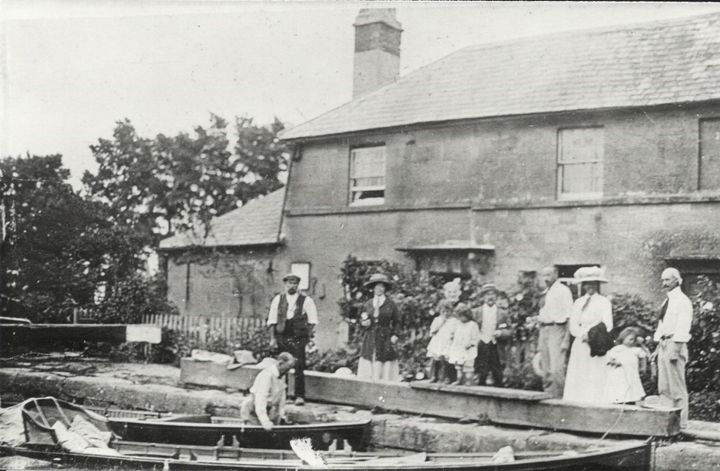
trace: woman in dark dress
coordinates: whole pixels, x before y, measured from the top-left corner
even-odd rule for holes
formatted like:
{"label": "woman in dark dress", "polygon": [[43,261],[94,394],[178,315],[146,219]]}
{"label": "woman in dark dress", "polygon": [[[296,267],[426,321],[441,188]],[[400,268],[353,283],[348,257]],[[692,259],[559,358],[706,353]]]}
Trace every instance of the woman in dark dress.
{"label": "woman in dark dress", "polygon": [[357,376],[362,379],[399,381],[399,367],[397,354],[395,348],[398,338],[397,334],[399,329],[400,317],[398,308],[386,295],[386,291],[391,288],[392,282],[384,274],[374,274],[364,286],[373,290],[373,297],[364,304],[360,319],[360,325],[363,330],[363,338]]}

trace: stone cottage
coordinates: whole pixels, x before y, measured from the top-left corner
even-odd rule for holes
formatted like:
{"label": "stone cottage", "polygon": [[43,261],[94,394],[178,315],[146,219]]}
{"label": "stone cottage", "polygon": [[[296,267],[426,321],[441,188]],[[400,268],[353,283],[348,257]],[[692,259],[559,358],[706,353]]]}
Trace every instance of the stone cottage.
{"label": "stone cottage", "polygon": [[720,272],[720,139],[720,14],[520,39],[465,48],[405,76],[398,77],[402,28],[391,9],[361,11],[355,23],[354,100],[285,132],[282,137],[295,148],[283,221],[285,264],[300,263],[311,269],[325,339],[342,339],[336,303],[343,291],[337,280],[341,263],[349,253],[366,260],[392,259],[444,276],[480,274],[502,286],[512,286],[518,275],[554,263],[565,277],[583,265],[602,265],[609,276],[608,292],[633,292],[657,297],[659,271],[668,264],[677,265],[691,280],[700,273],[717,277]]}

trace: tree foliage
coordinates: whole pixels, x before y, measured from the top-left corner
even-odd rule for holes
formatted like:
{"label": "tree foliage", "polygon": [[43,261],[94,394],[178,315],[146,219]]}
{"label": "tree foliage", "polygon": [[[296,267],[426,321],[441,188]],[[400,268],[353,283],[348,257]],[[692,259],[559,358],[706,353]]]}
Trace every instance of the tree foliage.
{"label": "tree foliage", "polygon": [[201,238],[207,235],[210,220],[258,196],[266,194],[282,186],[279,176],[287,167],[287,149],[276,136],[284,127],[278,119],[268,127],[258,126],[249,118],[237,118],[235,124],[237,143],[231,150],[227,121],[212,114],[209,127],[196,126],[193,134],[181,133],[174,136],[158,135],[153,138],[141,137],[129,120],[117,122],[112,139],[101,139],[91,148],[98,166],[96,175],[86,171],[83,180],[86,190],[94,198],[107,203],[115,220],[132,228],[144,239],[149,247],[156,247],[160,240],[178,232],[192,231]]}
{"label": "tree foliage", "polygon": [[37,321],[48,321],[60,315],[60,307],[91,303],[98,283],[111,283],[115,280],[135,271],[141,264],[140,254],[142,246],[132,232],[110,222],[108,209],[105,205],[82,198],[68,183],[69,171],[63,167],[61,155],[29,156],[22,158],[5,158],[0,163],[2,174],[0,184],[5,210],[7,237],[3,242],[2,261],[2,290],[3,312]]}

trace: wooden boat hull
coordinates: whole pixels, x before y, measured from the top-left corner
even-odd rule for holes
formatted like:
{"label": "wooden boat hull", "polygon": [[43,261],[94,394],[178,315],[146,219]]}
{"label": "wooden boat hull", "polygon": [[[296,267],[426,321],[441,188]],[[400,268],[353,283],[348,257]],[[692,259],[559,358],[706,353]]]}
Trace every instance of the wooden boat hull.
{"label": "wooden boat hull", "polygon": [[[242,448],[236,443],[229,447],[221,443],[214,446],[200,446],[135,442],[114,440],[109,448],[104,446],[72,452],[63,450],[56,430],[58,422],[68,427],[80,417],[103,433],[109,429],[107,419],[78,406],[51,398],[26,400],[21,409],[25,439],[16,446],[0,446],[0,455],[13,455],[48,461],[53,464],[92,469],[148,469],[168,471],[179,470],[233,470],[237,471],[256,470],[373,470],[424,471],[440,469],[451,471],[492,470],[641,471],[649,471],[652,463],[652,445],[649,441],[620,447],[599,448],[580,452],[549,451],[516,453],[514,462],[500,464],[492,462],[493,453],[453,453],[437,454],[397,452],[356,452],[344,451],[320,452],[327,465],[320,468],[306,465],[290,451]],[[63,446],[71,446],[66,439]]]}
{"label": "wooden boat hull", "polygon": [[[162,418],[155,414],[129,411],[108,411],[110,416],[105,418],[97,416],[97,412],[104,413],[97,409],[95,425],[112,431],[125,441],[205,446],[223,445],[250,448],[277,449],[290,449],[290,440],[297,438],[309,438],[315,450],[344,449],[348,446],[353,450],[360,451],[367,449],[370,438],[370,420],[347,422],[333,422],[298,425],[278,425],[269,432],[259,426],[245,425],[238,419],[214,417],[207,415],[179,415]],[[28,411],[44,411],[48,414],[59,414],[58,409],[66,411],[68,415],[80,412],[87,414],[93,411],[53,398],[40,398],[25,406]]]}
{"label": "wooden boat hull", "polygon": [[522,471],[560,470],[565,471],[650,471],[652,461],[652,447],[650,442],[638,445],[621,447],[574,456],[557,456],[542,458],[521,460],[502,464],[491,463],[486,459],[482,462],[471,454],[464,458],[458,454],[444,461],[433,455],[427,455],[427,461],[416,463],[399,461],[394,464],[388,462],[376,463],[367,462],[330,464],[322,468],[304,465],[295,460],[284,462],[280,460],[245,459],[205,460],[177,459],[159,454],[152,456],[101,456],[62,452],[46,448],[19,447],[15,448],[0,446],[0,455],[12,455],[49,461],[56,466],[67,466],[90,469],[142,469],[171,471],[182,470],[223,470],[230,471],[269,470],[332,470],[376,471],[384,469],[392,469],[400,471],[426,471],[430,470],[469,471],[505,470]]}
{"label": "wooden boat hull", "polygon": [[[190,416],[166,419],[143,419],[109,418],[110,429],[124,440],[143,442],[209,446],[221,443],[228,446],[235,444],[247,448],[290,449],[290,440],[297,438],[309,438],[315,450],[327,450],[331,447],[342,450],[348,444],[352,450],[361,451],[367,449],[370,437],[370,420],[350,422],[335,422],[301,425],[278,425],[268,432],[260,426],[244,425],[238,420],[222,419],[227,423],[209,423],[213,419],[208,416]],[[193,421],[193,419],[206,422]]]}

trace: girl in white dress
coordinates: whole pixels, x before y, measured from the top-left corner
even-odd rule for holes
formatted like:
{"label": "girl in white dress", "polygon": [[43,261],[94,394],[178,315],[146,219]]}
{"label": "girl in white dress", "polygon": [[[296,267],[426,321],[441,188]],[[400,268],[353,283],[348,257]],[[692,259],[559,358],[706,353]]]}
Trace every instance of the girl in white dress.
{"label": "girl in white dress", "polygon": [[427,356],[432,359],[430,378],[430,382],[444,381],[447,376],[447,372],[445,370],[448,359],[449,352],[455,331],[458,322],[453,313],[453,303],[448,300],[442,300],[438,306],[438,315],[433,321],[430,328],[431,339],[427,348]]}
{"label": "girl in white dress", "polygon": [[574,276],[576,283],[580,283],[584,295],[575,301],[569,321],[570,332],[575,338],[572,345],[567,371],[563,400],[598,404],[604,402],[604,390],[610,368],[607,364],[606,355],[592,357],[588,340],[588,333],[590,329],[601,322],[605,324],[607,331],[611,331],[613,324],[611,302],[599,293],[600,283],[608,282],[599,267],[584,267],[577,270]]}
{"label": "girl in white dress", "polygon": [[474,367],[474,362],[477,355],[477,347],[480,337],[480,331],[478,325],[473,319],[472,311],[468,305],[461,303],[455,308],[455,312],[459,320],[455,332],[449,352],[449,362],[455,366],[457,376],[457,380],[451,384],[458,385],[463,385],[466,375],[471,375]]}
{"label": "girl in white dress", "polygon": [[626,327],[617,337],[617,345],[607,352],[607,356],[610,369],[604,395],[606,402],[615,403],[632,403],[642,400],[645,396],[645,392],[641,382],[639,371],[640,362],[645,360],[649,355],[647,350],[638,342],[639,330],[634,327]]}

